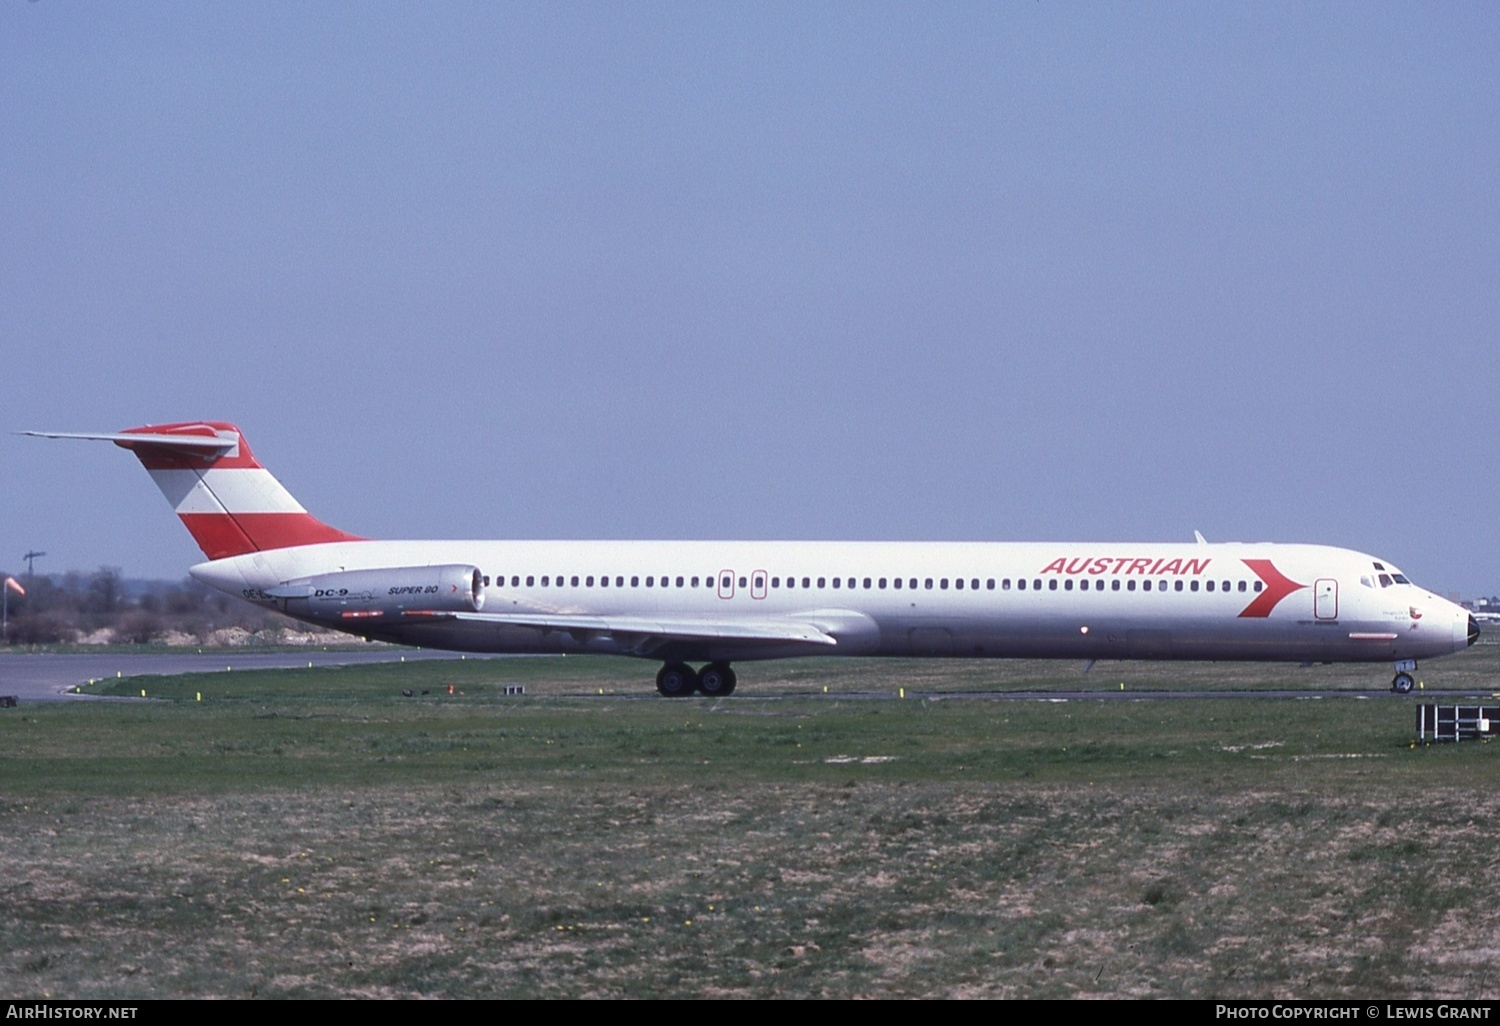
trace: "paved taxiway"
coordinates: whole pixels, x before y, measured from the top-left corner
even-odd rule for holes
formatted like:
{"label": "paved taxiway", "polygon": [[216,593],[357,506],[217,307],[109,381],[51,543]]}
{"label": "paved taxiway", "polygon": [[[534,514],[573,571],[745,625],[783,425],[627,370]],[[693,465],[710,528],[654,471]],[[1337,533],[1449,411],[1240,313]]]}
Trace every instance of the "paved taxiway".
{"label": "paved taxiway", "polygon": [[[400,660],[456,659],[457,653],[399,648],[385,648],[369,651],[303,651],[268,653],[238,653],[228,649],[205,653],[99,654],[6,654],[0,657],[0,695],[12,695],[23,701],[95,700],[88,696],[72,695],[70,689],[91,680],[117,676],[166,675],[200,672],[291,668],[389,662]],[[488,657],[468,655],[469,659]]]}
{"label": "paved taxiway", "polygon": [[[101,654],[0,654],[0,695],[16,695],[22,702],[100,700],[97,696],[72,695],[69,690],[92,679],[232,670],[275,669],[390,662],[461,658],[457,652],[392,648],[363,651],[301,651],[270,653],[237,653],[230,649],[204,653]],[[1222,691],[1215,690],[1057,691],[998,690],[990,691],[906,693],[906,699],[933,701],[955,700],[1081,701],[1090,700],[1121,701],[1201,699],[1372,699],[1405,697],[1448,702],[1460,697],[1491,701],[1497,696],[1493,689],[1429,689],[1406,696],[1395,696],[1387,689],[1362,691],[1297,689]],[[895,700],[902,696],[888,691],[846,692],[831,696],[814,691],[759,694],[748,688],[736,699],[768,700],[819,697],[847,700]],[[610,699],[662,700],[648,684],[635,694],[611,694]],[[466,659],[515,658],[504,655],[467,654]]]}

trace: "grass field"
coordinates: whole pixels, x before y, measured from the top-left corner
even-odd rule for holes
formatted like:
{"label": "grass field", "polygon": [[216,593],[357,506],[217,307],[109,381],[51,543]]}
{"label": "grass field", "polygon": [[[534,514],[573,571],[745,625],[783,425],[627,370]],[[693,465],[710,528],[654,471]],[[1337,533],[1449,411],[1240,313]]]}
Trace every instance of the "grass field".
{"label": "grass field", "polygon": [[[25,706],[0,712],[0,989],[4,996],[892,996],[1495,997],[1500,994],[1500,815],[1491,809],[1500,750],[1488,744],[1414,747],[1412,697],[1212,698],[1226,688],[1355,690],[1385,683],[1386,668],[1102,664],[1085,677],[1076,663],[808,661],[740,667],[741,691],[727,700],[655,698],[649,663],[571,658],[448,662],[108,681],[109,689],[156,700]],[[1423,669],[1430,685],[1488,693],[1500,683],[1500,645],[1486,644]],[[996,692],[1093,690],[1118,694],[1166,689],[1204,692],[1189,700],[994,700]]]}

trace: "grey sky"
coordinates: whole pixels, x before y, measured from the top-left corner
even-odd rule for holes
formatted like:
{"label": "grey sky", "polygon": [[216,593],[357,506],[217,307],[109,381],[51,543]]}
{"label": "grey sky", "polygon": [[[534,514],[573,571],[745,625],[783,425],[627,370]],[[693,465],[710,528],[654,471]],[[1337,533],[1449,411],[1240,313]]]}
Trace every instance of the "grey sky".
{"label": "grey sky", "polygon": [[1491,4],[116,4],[0,2],[0,458],[0,568],[39,547],[49,570],[118,564],[133,576],[175,577],[201,556],[132,457],[109,446],[15,438],[15,429],[106,430],[196,417],[237,421],[264,462],[313,513],[352,532],[381,537],[745,537],[1036,540],[1265,540],[1327,542],[1380,553],[1435,590],[1470,595],[1500,590],[1495,528],[1500,238],[1500,9]]}

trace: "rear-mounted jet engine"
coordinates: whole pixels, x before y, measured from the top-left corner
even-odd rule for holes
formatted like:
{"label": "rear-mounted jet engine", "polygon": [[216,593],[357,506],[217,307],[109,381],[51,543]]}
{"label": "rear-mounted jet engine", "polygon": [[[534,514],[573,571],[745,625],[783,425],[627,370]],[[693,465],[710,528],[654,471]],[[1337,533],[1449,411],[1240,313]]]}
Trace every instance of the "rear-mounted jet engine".
{"label": "rear-mounted jet engine", "polygon": [[288,581],[266,592],[281,610],[292,616],[334,622],[362,619],[387,620],[418,612],[476,612],[483,607],[482,577],[478,569],[469,565],[441,565],[338,572]]}

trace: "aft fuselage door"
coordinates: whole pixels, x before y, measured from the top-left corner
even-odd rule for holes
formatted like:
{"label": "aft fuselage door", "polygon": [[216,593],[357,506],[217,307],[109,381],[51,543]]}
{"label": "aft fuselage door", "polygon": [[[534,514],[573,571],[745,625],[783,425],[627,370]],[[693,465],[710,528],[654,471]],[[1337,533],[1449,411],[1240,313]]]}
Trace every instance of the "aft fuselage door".
{"label": "aft fuselage door", "polygon": [[1338,585],[1335,579],[1321,578],[1316,581],[1315,588],[1315,618],[1322,620],[1329,620],[1336,619],[1338,615]]}

